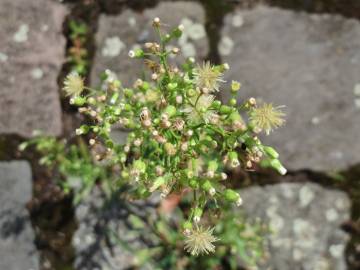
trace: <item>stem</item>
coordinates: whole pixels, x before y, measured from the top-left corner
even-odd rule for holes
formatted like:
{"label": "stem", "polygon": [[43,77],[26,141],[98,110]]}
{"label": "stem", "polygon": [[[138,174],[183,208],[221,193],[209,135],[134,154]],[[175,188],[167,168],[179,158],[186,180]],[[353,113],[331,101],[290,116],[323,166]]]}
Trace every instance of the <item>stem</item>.
{"label": "stem", "polygon": [[166,53],[164,40],[159,27],[155,27],[156,31],[158,34],[160,38],[160,47],[161,53],[159,57],[160,57],[160,62],[161,64],[164,68],[167,76],[169,77],[169,72],[168,68],[167,63]]}
{"label": "stem", "polygon": [[197,98],[194,106],[196,109],[196,106],[199,100],[203,93],[200,93]]}

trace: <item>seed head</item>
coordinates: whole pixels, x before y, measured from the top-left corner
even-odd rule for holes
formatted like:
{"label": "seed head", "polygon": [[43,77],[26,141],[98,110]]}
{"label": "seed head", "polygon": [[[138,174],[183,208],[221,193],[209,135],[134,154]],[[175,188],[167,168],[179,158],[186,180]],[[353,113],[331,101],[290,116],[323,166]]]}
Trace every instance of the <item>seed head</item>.
{"label": "seed head", "polygon": [[198,227],[194,229],[187,235],[186,236],[185,245],[184,249],[192,255],[197,256],[201,254],[207,254],[211,253],[215,251],[215,247],[213,243],[219,240],[214,235],[213,237],[213,232],[214,228],[203,229],[202,227]]}
{"label": "seed head", "polygon": [[261,129],[265,131],[267,135],[268,134],[274,129],[275,129],[283,125],[285,121],[284,118],[285,114],[279,109],[282,107],[274,107],[271,103],[269,104],[265,103],[261,105],[261,106],[253,108],[250,112],[250,123],[256,127]]}
{"label": "seed head", "polygon": [[222,78],[222,73],[218,70],[211,66],[210,62],[204,62],[202,66],[198,65],[196,69],[194,71],[194,79],[197,86],[201,89],[205,88],[210,92],[219,91],[219,83],[224,81]]}
{"label": "seed head", "polygon": [[66,78],[64,82],[64,85],[63,90],[66,92],[67,96],[74,95],[72,96],[77,96],[81,94],[84,89],[84,80],[76,73],[70,73]]}

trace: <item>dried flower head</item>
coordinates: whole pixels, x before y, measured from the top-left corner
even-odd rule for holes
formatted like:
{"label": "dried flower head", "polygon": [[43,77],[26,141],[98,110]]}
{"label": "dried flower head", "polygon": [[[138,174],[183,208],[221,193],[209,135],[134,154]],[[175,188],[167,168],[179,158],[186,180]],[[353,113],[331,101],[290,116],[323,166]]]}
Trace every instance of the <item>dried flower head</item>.
{"label": "dried flower head", "polygon": [[195,83],[200,89],[205,89],[210,92],[219,91],[219,83],[224,82],[222,78],[222,73],[214,67],[207,61],[208,62],[204,62],[202,66],[198,65],[193,71]]}
{"label": "dried flower head", "polygon": [[66,93],[67,96],[74,95],[72,96],[77,96],[81,94],[84,89],[84,80],[76,73],[70,73],[66,78],[64,82],[64,86],[63,89]]}
{"label": "dried flower head", "polygon": [[215,247],[213,243],[219,240],[214,235],[213,237],[213,232],[214,228],[211,228],[205,229],[201,227],[198,227],[194,229],[186,236],[185,245],[184,249],[192,255],[195,256],[202,254],[207,254],[211,253],[215,251]]}
{"label": "dried flower head", "polygon": [[191,104],[186,104],[182,110],[184,112],[189,115],[187,115],[187,117],[189,121],[195,123],[199,122],[203,119],[207,124],[213,117],[214,112],[210,110],[209,109],[209,108],[212,104],[215,98],[213,95],[202,95],[198,98],[195,97],[191,99],[194,102]]}
{"label": "dried flower head", "polygon": [[263,130],[268,134],[274,129],[275,129],[281,126],[285,123],[284,117],[285,113],[280,110],[282,106],[275,107],[270,103],[264,103],[260,106],[256,107],[251,110],[249,114],[250,116],[250,120],[251,124]]}

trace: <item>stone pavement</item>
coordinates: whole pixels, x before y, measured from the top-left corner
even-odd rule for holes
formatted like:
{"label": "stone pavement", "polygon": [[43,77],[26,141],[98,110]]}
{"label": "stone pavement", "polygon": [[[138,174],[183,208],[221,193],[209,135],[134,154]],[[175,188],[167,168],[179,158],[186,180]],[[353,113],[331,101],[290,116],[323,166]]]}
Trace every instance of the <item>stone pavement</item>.
{"label": "stone pavement", "polygon": [[288,169],[294,170],[303,169],[322,170],[326,171],[344,168],[360,162],[360,144],[358,140],[360,132],[360,77],[360,22],[334,15],[312,15],[274,8],[260,6],[252,10],[236,11],[227,17],[220,49],[223,53],[223,61],[228,62],[231,68],[225,77],[230,83],[233,78],[241,81],[243,85],[238,98],[242,100],[253,96],[274,104],[286,106],[287,122],[285,126],[263,140],[278,149],[282,160]]}
{"label": "stone pavement", "polygon": [[[160,18],[169,30],[173,27],[178,26],[181,22],[185,27],[185,31],[182,37],[177,44],[184,56],[188,57],[192,56],[201,59],[207,55],[208,49],[208,43],[204,27],[205,19],[204,9],[199,4],[190,2],[180,1],[172,3],[164,2],[153,8],[145,10],[142,14],[136,13],[130,10],[126,10],[117,16],[101,15],[99,21],[99,28],[96,37],[96,45],[98,49],[95,55],[94,64],[92,71],[91,79],[92,85],[99,85],[99,74],[107,69],[109,69],[114,72],[123,83],[125,87],[132,86],[135,80],[142,74],[143,68],[142,61],[138,60],[130,59],[128,55],[129,50],[142,46],[144,42],[158,41],[151,24],[152,20],[156,17]],[[185,58],[176,57],[180,60]]]}
{"label": "stone pavement", "polygon": [[316,184],[310,183],[283,183],[261,187],[252,187],[240,190],[244,203],[243,207],[249,218],[254,219],[259,218],[269,226],[272,232],[265,237],[270,259],[264,264],[259,265],[259,269],[268,270],[327,270],[331,269],[342,270],[346,269],[344,252],[349,236],[341,230],[340,225],[350,219],[350,201],[347,195],[343,192],[326,189]]}
{"label": "stone pavement", "polygon": [[34,242],[35,235],[32,229],[28,213],[25,206],[32,196],[32,179],[30,165],[24,161],[13,161],[9,162],[0,162],[0,259],[0,269],[13,270],[39,270],[39,260],[37,251]]}
{"label": "stone pavement", "polygon": [[0,80],[0,134],[16,134],[26,137],[31,137],[33,130],[42,130],[45,134],[60,135],[62,130],[60,100],[59,100],[57,80],[61,67],[65,60],[65,39],[62,34],[62,26],[66,13],[65,7],[53,1],[43,0],[30,1],[26,0],[2,0],[0,6]]}

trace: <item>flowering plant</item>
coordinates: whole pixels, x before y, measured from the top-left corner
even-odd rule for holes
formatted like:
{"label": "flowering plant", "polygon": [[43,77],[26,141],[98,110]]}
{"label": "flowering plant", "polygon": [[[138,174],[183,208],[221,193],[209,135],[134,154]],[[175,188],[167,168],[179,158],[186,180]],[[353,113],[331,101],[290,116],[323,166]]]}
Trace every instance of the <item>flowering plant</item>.
{"label": "flowering plant", "polygon": [[[181,36],[183,29],[181,24],[167,34],[163,32],[162,24],[159,18],[154,18],[153,26],[160,39],[159,43],[153,42],[145,43],[144,48],[129,52],[130,57],[143,60],[150,73],[150,79],[137,79],[132,88],[126,88],[109,72],[105,73],[104,84],[100,89],[94,89],[84,86],[83,79],[76,73],[68,74],[64,84],[64,90],[70,97],[70,103],[79,106],[79,111],[92,119],[90,124],[83,125],[75,131],[77,135],[89,134],[89,144],[95,149],[100,149],[99,144],[106,147],[96,155],[97,160],[105,160],[119,169],[121,175],[116,181],[117,185],[132,185],[131,198],[146,198],[158,190],[162,199],[171,193],[192,193],[191,209],[187,212],[187,218],[181,227],[186,238],[185,247],[192,255],[213,252],[215,248],[213,243],[218,240],[213,234],[213,229],[203,227],[206,213],[211,213],[208,206],[211,201],[218,209],[222,203],[230,202],[239,206],[243,203],[240,194],[224,185],[227,178],[226,169],[240,167],[246,170],[253,170],[255,165],[261,161],[283,174],[287,172],[278,159],[278,154],[273,148],[263,145],[257,135],[262,131],[267,134],[284,123],[284,115],[280,108],[269,104],[259,104],[253,97],[239,105],[235,97],[241,86],[239,82],[233,81],[230,89],[232,97],[226,105],[214,97],[223,82],[223,73],[230,68],[227,64],[213,65],[207,62],[197,66],[190,57],[180,68],[168,62],[168,56],[180,54],[178,48],[167,49],[169,42]],[[128,129],[129,133],[125,144],[116,144],[110,135],[111,130],[116,124]]]}

